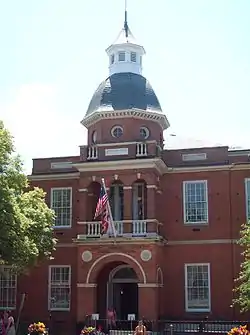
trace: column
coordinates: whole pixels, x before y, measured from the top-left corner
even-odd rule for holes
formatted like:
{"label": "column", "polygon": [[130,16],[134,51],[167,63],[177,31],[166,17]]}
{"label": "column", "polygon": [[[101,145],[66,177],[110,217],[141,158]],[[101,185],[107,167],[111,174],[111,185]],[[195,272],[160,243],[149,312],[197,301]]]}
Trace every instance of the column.
{"label": "column", "polygon": [[123,229],[124,233],[131,233],[132,231],[132,186],[125,186],[123,187],[124,193],[124,221],[126,221],[123,226]]}
{"label": "column", "polygon": [[157,320],[158,318],[158,313],[159,309],[158,302],[158,284],[154,283],[150,284],[140,284],[139,282],[138,286],[139,294],[139,318],[149,320]]}
{"label": "column", "polygon": [[96,313],[96,295],[97,285],[95,284],[84,284],[81,283],[77,284],[77,322],[81,322],[85,319],[86,315],[91,315]]}
{"label": "column", "polygon": [[147,219],[154,219],[156,218],[155,211],[155,203],[156,193],[154,185],[147,185]]}

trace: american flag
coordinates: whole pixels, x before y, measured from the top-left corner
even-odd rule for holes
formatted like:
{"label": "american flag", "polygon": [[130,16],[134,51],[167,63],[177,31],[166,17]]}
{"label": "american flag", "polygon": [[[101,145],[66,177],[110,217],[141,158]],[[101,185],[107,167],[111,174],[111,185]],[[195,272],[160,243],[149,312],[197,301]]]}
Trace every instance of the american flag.
{"label": "american flag", "polygon": [[100,195],[97,204],[94,219],[95,219],[102,215],[104,212],[107,206],[108,200],[108,196],[106,191],[104,185],[101,186]]}
{"label": "american flag", "polygon": [[101,219],[101,235],[106,234],[111,226],[113,228],[112,220],[112,216],[110,208],[108,196],[105,185],[104,180],[102,180],[102,184],[100,192],[100,195],[97,203],[95,215],[94,219],[98,218],[99,216]]}

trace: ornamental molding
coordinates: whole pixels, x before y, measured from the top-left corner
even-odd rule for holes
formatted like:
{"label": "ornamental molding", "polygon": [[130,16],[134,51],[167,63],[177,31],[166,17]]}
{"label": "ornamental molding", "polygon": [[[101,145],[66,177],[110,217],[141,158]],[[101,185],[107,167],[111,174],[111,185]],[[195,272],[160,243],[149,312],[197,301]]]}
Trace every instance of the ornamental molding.
{"label": "ornamental molding", "polygon": [[85,117],[84,118],[81,122],[81,124],[87,128],[88,128],[92,125],[103,119],[116,119],[133,118],[147,120],[155,122],[159,124],[162,128],[164,130],[168,129],[170,126],[169,122],[166,116],[166,115],[161,112],[155,111],[146,111],[138,109],[132,108],[134,109],[126,110],[122,110],[116,111],[112,110],[106,111],[105,110],[101,111],[96,111]]}
{"label": "ornamental molding", "polygon": [[148,158],[143,159],[120,160],[114,161],[98,161],[90,162],[92,161],[76,163],[72,166],[80,172],[89,172],[104,171],[119,170],[150,169],[156,169],[160,175],[162,175],[167,172],[167,167],[165,163],[159,158]]}

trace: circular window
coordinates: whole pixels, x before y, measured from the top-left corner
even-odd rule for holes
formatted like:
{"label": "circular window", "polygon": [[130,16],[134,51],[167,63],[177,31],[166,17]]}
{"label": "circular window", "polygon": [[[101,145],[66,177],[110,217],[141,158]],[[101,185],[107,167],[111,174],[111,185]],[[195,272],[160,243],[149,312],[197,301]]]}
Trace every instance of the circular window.
{"label": "circular window", "polygon": [[140,130],[140,137],[144,139],[147,139],[149,136],[149,129],[145,127],[141,127]]}
{"label": "circular window", "polygon": [[117,126],[113,127],[111,131],[111,135],[116,138],[118,138],[122,136],[123,134],[123,128],[120,126]]}
{"label": "circular window", "polygon": [[94,143],[95,144],[97,140],[97,131],[93,131],[92,136],[92,143]]}

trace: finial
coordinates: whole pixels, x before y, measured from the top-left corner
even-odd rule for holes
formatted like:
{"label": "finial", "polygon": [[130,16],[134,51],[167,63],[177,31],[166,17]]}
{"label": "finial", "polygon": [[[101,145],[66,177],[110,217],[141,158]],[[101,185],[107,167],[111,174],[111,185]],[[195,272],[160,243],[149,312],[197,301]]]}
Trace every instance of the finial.
{"label": "finial", "polygon": [[127,0],[125,0],[125,18],[124,25],[125,35],[127,39],[128,37],[128,30],[127,15]]}

